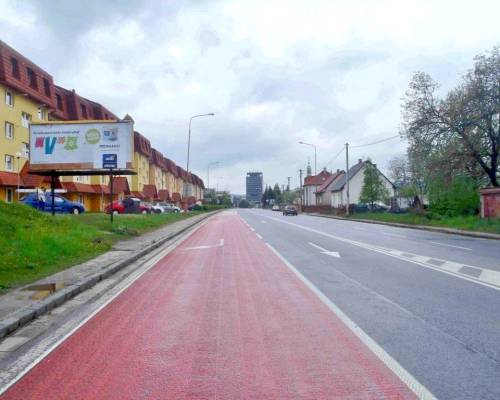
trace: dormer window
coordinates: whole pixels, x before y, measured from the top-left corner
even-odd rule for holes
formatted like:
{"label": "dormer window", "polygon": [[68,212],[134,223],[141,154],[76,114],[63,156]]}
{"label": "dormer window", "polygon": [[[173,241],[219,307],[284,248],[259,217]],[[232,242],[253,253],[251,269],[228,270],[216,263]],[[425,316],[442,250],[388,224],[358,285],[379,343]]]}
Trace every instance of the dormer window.
{"label": "dormer window", "polygon": [[44,90],[45,94],[47,97],[51,97],[50,83],[49,82],[45,77],[43,80],[44,86]]}
{"label": "dormer window", "polygon": [[17,59],[13,58],[11,58],[11,70],[12,74],[16,79],[20,79],[20,74],[19,67]]}
{"label": "dormer window", "polygon": [[61,96],[58,94],[56,94],[57,109],[62,110],[63,110],[63,104]]}
{"label": "dormer window", "polygon": [[37,86],[37,81],[35,72],[30,68],[28,66],[27,71],[27,73],[29,85],[31,88],[35,89],[39,88]]}

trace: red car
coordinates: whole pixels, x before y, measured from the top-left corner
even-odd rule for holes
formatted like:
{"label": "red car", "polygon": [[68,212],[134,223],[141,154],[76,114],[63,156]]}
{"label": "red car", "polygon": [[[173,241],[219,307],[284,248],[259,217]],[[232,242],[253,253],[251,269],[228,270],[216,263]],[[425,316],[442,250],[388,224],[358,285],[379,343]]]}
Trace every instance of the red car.
{"label": "red car", "polygon": [[143,202],[136,198],[126,198],[123,200],[117,200],[112,203],[110,212],[109,204],[106,208],[106,213],[112,212],[115,214],[135,214],[139,213],[143,214],[147,214],[152,212],[151,206]]}

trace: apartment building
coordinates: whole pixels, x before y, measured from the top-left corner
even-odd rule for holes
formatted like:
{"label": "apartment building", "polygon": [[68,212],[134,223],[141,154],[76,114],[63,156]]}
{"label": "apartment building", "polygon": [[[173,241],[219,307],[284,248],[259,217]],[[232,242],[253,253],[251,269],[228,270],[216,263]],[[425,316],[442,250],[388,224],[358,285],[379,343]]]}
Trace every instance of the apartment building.
{"label": "apartment building", "polygon": [[[2,41],[0,41],[0,201],[15,202],[19,196],[17,188],[48,188],[50,184],[47,178],[29,174],[29,123],[34,122],[63,121],[118,120],[117,116],[101,104],[81,96],[74,90],[69,90],[54,84],[52,76]],[[142,199],[173,201],[180,205],[185,184],[192,186],[192,196],[186,201],[190,202],[202,199],[203,181],[193,174],[188,173],[158,151],[152,148],[149,140],[139,132],[134,132],[134,146],[133,167],[137,175],[114,178],[114,188],[115,198],[122,198],[130,193]],[[109,200],[109,176],[71,176],[59,178],[57,186],[66,190],[65,197],[73,201],[80,201],[88,211],[103,211]],[[131,119],[128,115],[124,118]]]}

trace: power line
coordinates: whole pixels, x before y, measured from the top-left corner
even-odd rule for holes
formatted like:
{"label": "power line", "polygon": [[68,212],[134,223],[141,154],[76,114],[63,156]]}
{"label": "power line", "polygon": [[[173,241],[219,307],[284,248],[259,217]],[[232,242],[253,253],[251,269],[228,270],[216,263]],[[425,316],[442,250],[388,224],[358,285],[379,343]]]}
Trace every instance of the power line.
{"label": "power line", "polygon": [[399,133],[398,135],[393,136],[383,139],[370,143],[365,144],[361,145],[353,145],[349,147],[353,148],[356,148],[365,147],[377,144],[394,139],[400,137]]}
{"label": "power line", "polygon": [[342,148],[329,162],[324,165],[327,166],[333,162],[344,150],[344,148]]}

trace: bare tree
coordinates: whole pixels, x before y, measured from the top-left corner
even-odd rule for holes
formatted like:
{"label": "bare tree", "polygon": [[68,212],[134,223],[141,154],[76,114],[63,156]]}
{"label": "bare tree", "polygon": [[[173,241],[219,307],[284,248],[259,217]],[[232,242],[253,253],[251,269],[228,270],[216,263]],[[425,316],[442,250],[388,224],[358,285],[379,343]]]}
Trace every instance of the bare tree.
{"label": "bare tree", "polygon": [[436,92],[438,85],[429,75],[421,72],[415,74],[406,94],[403,109],[403,121],[401,133],[409,139],[410,152],[428,157],[441,154],[446,165],[451,166],[459,159],[465,170],[474,170],[474,165],[478,165],[492,186],[499,187],[500,117],[500,47],[495,47],[489,54],[476,56],[474,67],[463,77],[462,82],[442,99],[437,97]]}

